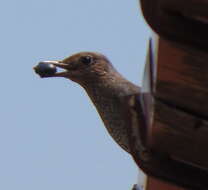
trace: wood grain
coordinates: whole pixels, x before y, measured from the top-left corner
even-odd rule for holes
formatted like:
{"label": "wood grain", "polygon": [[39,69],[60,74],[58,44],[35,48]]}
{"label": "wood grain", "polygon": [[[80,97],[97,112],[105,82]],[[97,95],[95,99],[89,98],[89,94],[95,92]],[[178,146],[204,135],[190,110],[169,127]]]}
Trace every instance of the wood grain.
{"label": "wood grain", "polygon": [[186,190],[183,188],[181,188],[172,184],[167,183],[165,182],[152,177],[148,177],[146,188],[146,190],[164,190],[162,189],[167,190],[167,189],[170,190]]}
{"label": "wood grain", "polygon": [[[157,70],[157,79],[154,95],[154,112],[152,125],[147,125],[146,127],[148,132],[146,145],[148,145],[147,150],[151,150],[150,158],[148,165],[143,165],[145,171],[151,176],[158,177],[162,180],[168,181],[183,187],[190,189],[204,190],[207,189],[208,184],[208,153],[205,148],[208,147],[208,89],[208,63],[207,65],[208,55],[206,51],[180,44],[160,38],[159,41]],[[144,102],[142,105],[149,105]],[[143,99],[143,101],[149,101],[144,99]]]}
{"label": "wood grain", "polygon": [[207,65],[208,58],[208,54],[205,52],[203,52],[186,47],[182,48],[175,47],[174,44],[161,39],[159,44],[158,67],[158,72],[157,87],[156,97],[160,98],[178,106],[187,111],[202,117],[208,118],[208,70],[208,63]]}
{"label": "wood grain", "polygon": [[[142,105],[146,105],[142,102],[147,100],[141,97],[144,94],[139,94],[137,95],[133,95],[126,97],[124,103],[125,107],[124,116],[126,123],[129,126],[127,131],[128,133],[130,146],[131,150],[131,154],[133,158],[137,164],[148,176],[152,176],[161,180],[169,183],[177,189],[183,189],[182,187],[186,188],[190,190],[206,190],[208,185],[207,175],[208,177],[208,171],[202,169],[197,167],[193,166],[193,164],[185,163],[180,159],[176,159],[174,149],[175,151],[175,145],[171,142],[176,142],[178,148],[182,145],[183,150],[185,150],[185,147],[190,146],[189,150],[191,150],[190,142],[193,142],[189,134],[193,134],[191,130],[195,130],[194,129],[194,125],[190,130],[185,128],[183,132],[180,132],[180,130],[171,130],[174,132],[170,132],[165,129],[170,128],[170,126],[158,125],[157,127],[153,126],[153,135],[154,139],[152,147],[145,143],[145,139],[140,137],[146,134],[148,126],[145,115],[145,111],[142,107]],[[185,118],[187,122],[190,121],[190,117],[186,114],[182,114],[181,118]],[[185,139],[179,138],[184,132],[189,131]],[[176,110],[174,115],[180,118],[180,113],[179,115]],[[168,111],[169,109],[165,107],[160,113],[163,113],[163,111]],[[169,124],[169,119],[170,118],[166,117],[165,121]],[[185,142],[188,139],[189,142]]]}
{"label": "wood grain", "polygon": [[[208,35],[207,37],[208,29],[208,0],[140,0],[140,2],[143,14],[147,22],[154,31],[158,33],[161,37],[183,43],[196,46],[200,48],[208,48]],[[202,18],[201,20],[198,18]]]}
{"label": "wood grain", "polygon": [[152,143],[155,150],[160,152],[167,153],[171,157],[176,160],[201,168],[208,169],[208,153],[205,148],[208,143],[208,122],[197,117],[189,114],[171,106],[165,104],[158,100],[156,100],[155,109],[155,121],[154,126],[152,131],[154,135]]}

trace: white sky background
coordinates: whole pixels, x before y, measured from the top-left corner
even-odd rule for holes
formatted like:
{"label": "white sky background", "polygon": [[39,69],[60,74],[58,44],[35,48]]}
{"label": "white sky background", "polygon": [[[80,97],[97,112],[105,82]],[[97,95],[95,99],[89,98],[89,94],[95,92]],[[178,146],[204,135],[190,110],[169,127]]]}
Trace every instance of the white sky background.
{"label": "white sky background", "polygon": [[75,189],[104,190],[108,189],[125,190],[130,189],[137,180],[137,169],[131,157],[117,146],[107,133],[95,109],[83,90],[77,85],[65,79],[41,79],[33,72],[32,68],[37,62],[42,60],[61,59],[73,53],[81,51],[96,51],[105,54],[119,71],[130,80],[136,83],[141,81],[147,46],[147,41],[150,33],[142,17],[136,0],[129,1],[125,0],[40,0],[1,0],[0,5],[0,21],[1,25],[0,46],[1,69],[0,80],[0,119],[0,190],[64,190]]}

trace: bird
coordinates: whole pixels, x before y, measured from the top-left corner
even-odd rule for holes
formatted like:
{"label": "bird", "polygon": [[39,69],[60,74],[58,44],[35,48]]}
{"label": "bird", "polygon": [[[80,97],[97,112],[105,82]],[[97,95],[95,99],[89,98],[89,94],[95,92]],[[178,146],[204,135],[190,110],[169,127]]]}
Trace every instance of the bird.
{"label": "bird", "polygon": [[[103,122],[109,134],[122,149],[129,153],[131,152],[129,140],[127,132],[128,128],[124,118],[124,106],[121,100],[126,96],[134,95],[140,93],[140,87],[131,82],[121,75],[115,68],[106,56],[100,53],[94,52],[81,52],[72,55],[60,61],[45,61],[41,62],[34,68],[35,72],[43,78],[50,77],[63,77],[69,79],[74,82],[78,83],[86,92],[93,103]],[[65,71],[57,72],[57,71],[56,67],[63,69]]]}

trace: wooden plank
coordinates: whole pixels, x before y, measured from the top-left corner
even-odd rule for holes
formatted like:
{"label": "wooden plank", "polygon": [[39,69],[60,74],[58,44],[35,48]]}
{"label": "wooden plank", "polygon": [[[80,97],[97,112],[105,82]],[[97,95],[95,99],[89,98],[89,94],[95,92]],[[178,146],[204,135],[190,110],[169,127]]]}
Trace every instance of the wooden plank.
{"label": "wooden plank", "polygon": [[173,159],[190,164],[199,168],[208,169],[208,153],[203,148],[208,145],[208,98],[208,74],[207,76],[208,66],[207,62],[208,58],[207,53],[203,51],[189,47],[179,46],[172,42],[160,38],[159,45],[157,80],[155,96],[155,115],[153,127],[151,129],[151,134],[150,143],[152,148],[157,151],[169,154]]}
{"label": "wooden plank", "polygon": [[[126,123],[129,127],[128,128],[127,133],[129,137],[129,141],[131,152],[133,158],[137,164],[148,176],[152,176],[154,177],[188,189],[196,190],[205,190],[208,185],[208,171],[195,167],[192,165],[183,162],[179,159],[175,159],[175,157],[167,152],[157,148],[160,144],[160,142],[158,146],[155,142],[156,147],[149,147],[149,145],[146,141],[147,129],[149,125],[147,121],[147,117],[145,115],[145,111],[142,106],[147,104],[143,102],[149,99],[141,97],[146,94],[139,94],[137,95],[132,95],[123,99],[124,103],[124,116]],[[169,139],[165,138],[163,144],[168,144]],[[162,138],[168,136],[160,136],[156,134],[155,135]],[[187,121],[190,119],[187,117]],[[170,147],[167,146],[167,148],[172,148]],[[158,139],[156,138],[157,143]],[[154,137],[154,133],[152,136]]]}
{"label": "wooden plank", "polygon": [[145,18],[147,22],[155,32],[156,32],[162,37],[171,40],[195,46],[195,47],[206,48],[208,47],[208,35],[207,37],[208,29],[208,0],[140,0],[141,7]]}
{"label": "wooden plank", "polygon": [[166,153],[172,158],[179,161],[196,166],[201,168],[208,169],[208,152],[204,148],[205,145],[208,145],[208,122],[200,119],[196,117],[164,103],[156,99],[155,108],[155,121],[154,126],[152,132],[153,136],[152,139],[152,148],[156,151]]}
{"label": "wooden plank", "polygon": [[[190,48],[170,42],[160,38],[159,40],[157,80],[155,91],[150,90],[155,88],[154,87],[140,94],[128,98],[132,101],[124,101],[131,102],[124,110],[126,110],[126,119],[129,131],[128,131],[132,155],[139,167],[148,175],[174,184],[184,188],[202,190],[206,189],[208,185],[208,154],[205,149],[208,144],[208,121],[206,104],[208,103],[206,99],[208,92],[206,88],[208,79],[205,72],[208,68],[206,64],[206,59],[208,59],[207,53],[197,49]],[[165,189],[180,188],[170,184],[169,187],[162,187]],[[152,96],[156,97],[153,105]],[[152,72],[145,72],[150,75]],[[154,116],[152,109],[154,106]]]}
{"label": "wooden plank", "polygon": [[144,190],[184,190],[186,189],[177,186],[173,184],[168,183],[161,180],[159,180],[157,179],[152,177],[148,177],[147,182],[146,189]]}
{"label": "wooden plank", "polygon": [[208,66],[207,62],[208,58],[208,54],[202,51],[196,50],[186,47],[181,47],[177,46],[173,43],[161,39],[159,44],[158,67],[158,73],[157,88],[156,97],[160,98],[173,104],[176,105],[182,109],[184,109],[188,112],[192,112],[200,117],[208,117],[208,73]]}

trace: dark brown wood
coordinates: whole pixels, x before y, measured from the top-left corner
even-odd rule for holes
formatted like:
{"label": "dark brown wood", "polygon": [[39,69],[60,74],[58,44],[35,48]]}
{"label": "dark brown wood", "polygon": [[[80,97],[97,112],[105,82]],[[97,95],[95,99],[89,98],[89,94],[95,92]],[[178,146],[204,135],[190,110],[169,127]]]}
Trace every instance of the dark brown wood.
{"label": "dark brown wood", "polygon": [[156,32],[162,37],[172,40],[188,44],[194,46],[206,48],[208,45],[208,35],[207,37],[208,29],[208,0],[140,0],[141,5],[144,16],[147,22],[155,32]]}
{"label": "dark brown wood", "polygon": [[185,47],[181,47],[177,46],[172,43],[161,39],[159,44],[158,65],[159,63],[158,69],[157,92],[156,96],[179,106],[182,108],[187,109],[187,111],[194,112],[194,114],[201,114],[202,117],[208,117],[208,108],[207,104],[208,100],[208,73],[207,75],[208,68],[207,59],[208,61],[208,56],[207,52],[197,50],[193,48]]}
{"label": "dark brown wood", "polygon": [[[180,186],[184,188],[195,190],[206,190],[208,186],[208,179],[207,181],[208,172],[199,168],[193,166],[189,164],[179,161],[170,155],[165,151],[158,149],[154,147],[152,148],[147,145],[144,141],[145,139],[140,137],[145,135],[148,127],[148,122],[146,122],[145,111],[143,108],[145,98],[143,98],[144,94],[140,94],[138,95],[133,95],[126,98],[124,102],[127,103],[125,108],[126,114],[125,112],[126,121],[129,127],[128,130],[129,139],[131,151],[131,155],[137,164],[148,176],[152,176],[161,180],[169,183],[175,186]],[[164,143],[168,143],[166,138]],[[163,136],[164,137],[168,137],[163,135],[162,139],[164,140]],[[159,134],[153,134],[157,136]]]}
{"label": "dark brown wood", "polygon": [[152,133],[153,133],[152,144],[155,151],[166,153],[173,159],[189,164],[191,164],[196,167],[208,169],[208,153],[205,148],[206,145],[208,145],[208,122],[188,113],[182,111],[172,106],[167,105],[159,100],[156,100],[155,109],[155,121]]}
{"label": "dark brown wood", "polygon": [[[149,181],[150,188],[159,184],[158,188],[165,189],[181,189],[180,187],[196,190],[206,190],[208,187],[208,153],[205,148],[208,147],[208,92],[208,34],[208,0],[140,0],[143,13],[146,20],[153,30],[159,34],[159,40],[157,60],[157,78],[154,77],[155,73],[155,63],[153,58],[151,46],[149,50],[147,66],[145,70],[145,85],[143,93],[129,99],[134,99],[134,104],[127,106],[128,114],[127,121],[130,117],[129,130],[129,136],[132,152],[132,156],[138,165],[152,180]],[[163,183],[164,181],[177,185],[162,186],[159,182]],[[138,150],[139,145],[142,145],[142,152]],[[135,120],[137,114],[137,122],[131,122]],[[154,178],[158,179],[155,184]],[[136,131],[140,134],[135,135]],[[138,144],[138,138],[140,143]]]}
{"label": "dark brown wood", "polygon": [[181,188],[172,184],[170,184],[166,182],[162,181],[152,177],[149,177],[147,181],[146,189],[144,190],[186,190],[183,188]]}
{"label": "dark brown wood", "polygon": [[[207,97],[208,93],[208,77],[207,73],[208,69],[208,63],[207,65],[208,56],[206,51],[186,46],[159,38],[159,43],[157,69],[157,75],[156,90],[154,93],[154,119],[152,126],[148,126],[149,130],[147,130],[149,134],[148,142],[149,148],[153,152],[155,157],[157,157],[157,154],[163,155],[163,162],[158,173],[162,171],[176,183],[186,187],[187,184],[183,185],[183,184],[190,180],[190,185],[194,189],[207,189],[208,173],[208,152],[205,150],[208,145],[208,108],[207,110],[208,101]],[[202,187],[197,187],[200,183]],[[161,158],[155,158],[160,160]]]}
{"label": "dark brown wood", "polygon": [[[145,86],[142,90],[141,94],[129,96],[123,101],[126,102],[125,113],[126,121],[129,127],[128,130],[132,156],[139,167],[150,177],[152,176],[163,181],[170,183],[170,187],[175,186],[175,189],[180,189],[182,188],[196,190],[206,190],[208,186],[208,155],[206,148],[208,145],[208,138],[207,102],[207,79],[206,70],[208,69],[206,63],[207,56],[205,51],[203,51],[178,44],[159,38],[159,44],[157,70],[157,82],[154,81],[155,77],[153,76],[155,72],[153,59],[149,59],[146,66],[145,73]],[[192,94],[191,98],[188,94]],[[151,58],[151,53],[148,54]]]}

